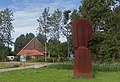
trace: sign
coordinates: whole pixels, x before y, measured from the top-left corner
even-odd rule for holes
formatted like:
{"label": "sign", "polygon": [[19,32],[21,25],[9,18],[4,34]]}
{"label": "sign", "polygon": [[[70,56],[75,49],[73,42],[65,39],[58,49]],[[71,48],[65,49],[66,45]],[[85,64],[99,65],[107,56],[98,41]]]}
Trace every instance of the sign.
{"label": "sign", "polygon": [[26,60],[26,57],[28,56],[25,55],[21,55],[20,57],[20,61],[23,62],[27,61]]}

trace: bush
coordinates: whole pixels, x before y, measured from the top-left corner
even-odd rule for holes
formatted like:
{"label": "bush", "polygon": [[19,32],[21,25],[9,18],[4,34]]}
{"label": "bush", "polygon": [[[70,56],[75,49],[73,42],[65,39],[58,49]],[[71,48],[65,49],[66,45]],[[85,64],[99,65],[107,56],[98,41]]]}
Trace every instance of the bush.
{"label": "bush", "polygon": [[72,62],[62,62],[64,63],[54,64],[47,67],[51,68],[62,69],[72,70],[73,69],[73,65]]}
{"label": "bush", "polygon": [[97,71],[106,72],[120,72],[120,63],[114,63],[110,64],[108,63],[105,63],[101,64],[93,64],[93,71]]}
{"label": "bush", "polygon": [[60,60],[60,62],[65,62],[70,60],[66,57],[61,57]]}
{"label": "bush", "polygon": [[[101,64],[97,63],[93,63],[92,67],[93,65],[93,72],[98,72],[96,71],[103,72],[120,72],[120,63],[111,63],[113,64],[105,63]],[[72,70],[73,70],[73,66],[74,67],[72,62],[63,62],[65,63],[61,63],[48,66],[51,68],[63,69]]]}
{"label": "bush", "polygon": [[36,59],[36,62],[45,62],[45,58],[43,57]]}

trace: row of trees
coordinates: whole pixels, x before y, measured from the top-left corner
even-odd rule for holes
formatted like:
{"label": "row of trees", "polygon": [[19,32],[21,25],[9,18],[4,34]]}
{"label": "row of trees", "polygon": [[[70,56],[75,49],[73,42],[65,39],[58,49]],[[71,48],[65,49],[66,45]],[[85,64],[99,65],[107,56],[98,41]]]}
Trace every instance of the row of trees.
{"label": "row of trees", "polygon": [[[78,9],[71,11],[72,10],[67,10],[63,12],[58,9],[52,14],[49,13],[49,8],[45,8],[44,11],[37,21],[38,21],[39,25],[38,29],[38,33],[43,34],[46,38],[46,43],[50,37],[57,40],[58,42],[61,35],[62,35],[66,36],[68,48],[68,56],[69,58],[70,47],[71,49],[70,44],[72,45],[72,43],[70,43],[72,35],[71,28],[71,22],[76,19],[82,18],[83,19],[87,19],[91,21],[93,25],[93,39],[92,46],[90,47],[92,51],[93,60],[96,61],[104,62],[105,61],[119,61],[120,57],[120,22],[120,6],[118,5],[116,5],[120,3],[118,0],[97,0],[99,1],[93,0],[82,0],[80,7]],[[59,53],[60,53],[59,49],[57,54],[59,58],[60,57]]]}
{"label": "row of trees", "polygon": [[11,54],[11,48],[10,50],[9,46],[12,45],[12,39],[11,34],[13,31],[14,27],[12,25],[12,21],[14,20],[13,17],[13,13],[7,8],[0,11],[0,60],[4,61],[7,55]]}
{"label": "row of trees", "polygon": [[[46,48],[45,50],[49,50],[52,56],[60,58],[61,56],[68,57],[69,57],[69,53],[74,50],[72,44],[72,31],[71,27],[72,21],[73,21],[80,18],[85,19],[87,19],[91,21],[93,25],[93,39],[92,46],[90,46],[92,52],[93,60],[96,61],[104,62],[105,61],[119,61],[120,57],[120,12],[120,5],[115,5],[118,4],[119,4],[119,0],[82,0],[81,4],[79,8],[80,9],[72,10],[74,11],[68,10],[62,11],[58,9],[55,10],[52,14],[48,12],[50,11],[49,7],[44,9],[43,13],[41,15],[37,20],[39,24],[39,26],[37,29],[37,37],[40,42],[47,47]],[[9,49],[9,44],[10,46],[12,42],[11,39],[11,34],[13,31],[12,21],[14,20],[13,17],[13,13],[7,8],[5,9],[0,11],[0,58],[4,58],[6,56],[1,54],[1,53],[8,54],[10,50]],[[15,42],[15,51],[16,53],[29,41],[35,36],[31,33],[29,33],[25,35],[19,35],[21,36],[17,38]],[[60,41],[60,37],[62,36],[66,37],[67,42],[61,43]]]}
{"label": "row of trees", "polygon": [[[61,48],[60,41],[60,36],[62,36],[62,35],[66,37],[67,41],[68,51],[68,56],[69,58],[70,48],[70,43],[69,45],[70,41],[69,40],[72,33],[71,30],[71,26],[70,22],[67,21],[70,20],[70,15],[68,14],[72,11],[67,10],[69,11],[64,11],[64,13],[58,9],[55,10],[54,13],[50,14],[49,11],[49,7],[47,8],[45,8],[42,14],[42,16],[40,16],[37,20],[39,24],[39,27],[37,28],[38,34],[43,34],[41,35],[45,36],[46,40],[45,41],[45,46],[46,48],[46,43],[48,43],[50,38],[50,42],[53,40],[53,42],[56,42],[55,45],[54,44],[54,43],[52,43],[48,44],[47,48],[48,46],[48,48],[51,52],[53,54],[56,54],[58,57],[59,59],[61,55],[59,54],[61,53],[60,50],[61,52],[60,46]],[[57,50],[57,52],[55,53],[54,52],[55,49],[52,48],[56,48]],[[64,55],[67,53],[63,53]],[[52,46],[51,44],[52,44],[53,44]],[[73,49],[72,47],[71,49]]]}

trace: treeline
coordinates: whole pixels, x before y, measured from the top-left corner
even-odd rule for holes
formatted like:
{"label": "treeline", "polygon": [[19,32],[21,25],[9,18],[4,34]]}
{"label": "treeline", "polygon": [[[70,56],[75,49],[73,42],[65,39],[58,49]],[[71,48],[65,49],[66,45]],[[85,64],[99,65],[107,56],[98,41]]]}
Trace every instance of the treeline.
{"label": "treeline", "polygon": [[[93,0],[82,0],[80,7],[78,9],[71,11],[72,10],[67,10],[63,11],[63,12],[58,9],[52,14],[49,13],[49,8],[45,8],[42,14],[38,19],[39,26],[37,30],[38,30],[38,33],[43,34],[46,38],[46,42],[47,42],[49,38],[55,39],[58,41],[60,41],[60,36],[63,35],[66,37],[67,41],[67,52],[68,52],[67,56],[69,57],[69,52],[72,50],[73,46],[70,47],[71,44],[72,46],[72,34],[71,27],[72,21],[76,20],[77,19],[87,19],[91,21],[93,26],[93,37],[92,44],[90,47],[92,54],[93,61],[106,62],[111,62],[120,61],[120,2],[117,0],[97,0],[99,1]],[[59,53],[60,53],[58,49],[58,57],[60,57]]]}
{"label": "treeline", "polygon": [[5,61],[7,55],[8,55],[12,54],[11,50],[12,49],[8,47],[13,44],[11,34],[13,31],[14,27],[12,25],[12,21],[14,20],[13,17],[13,13],[11,12],[12,11],[7,8],[6,8],[0,11],[0,61]]}
{"label": "treeline", "polygon": [[[53,13],[48,13],[50,12],[50,8],[49,7],[44,9],[44,10],[38,19],[35,20],[38,22],[39,26],[36,30],[37,30],[37,35],[36,35],[39,41],[44,45],[46,44],[46,47],[49,51],[52,57],[69,57],[69,55],[70,51],[74,51],[74,50],[72,42],[72,21],[73,21],[77,19],[87,19],[91,21],[93,26],[93,37],[92,44],[90,47],[92,54],[93,61],[105,62],[109,62],[120,61],[120,9],[119,0],[82,0],[79,8],[74,10],[69,10],[61,11],[60,9],[56,9]],[[29,34],[23,35],[21,35],[16,39],[15,44],[15,52],[17,53],[34,35],[30,33]],[[0,35],[0,38],[1,42],[2,46],[9,47],[10,43],[11,43],[11,34],[9,37],[9,41],[8,39],[7,36]],[[66,38],[67,41],[63,43],[60,40],[61,36],[65,36],[63,37]],[[11,26],[9,27],[11,28],[10,35],[13,30],[13,27]],[[4,40],[7,40],[5,39],[1,38],[2,37],[4,37],[8,40],[6,41],[2,41]],[[2,22],[0,22],[0,29],[2,26]],[[1,20],[2,16],[0,14],[0,20],[3,21],[5,20]],[[5,31],[0,30],[0,33],[5,32]],[[10,20],[10,21],[11,22],[13,19]]]}

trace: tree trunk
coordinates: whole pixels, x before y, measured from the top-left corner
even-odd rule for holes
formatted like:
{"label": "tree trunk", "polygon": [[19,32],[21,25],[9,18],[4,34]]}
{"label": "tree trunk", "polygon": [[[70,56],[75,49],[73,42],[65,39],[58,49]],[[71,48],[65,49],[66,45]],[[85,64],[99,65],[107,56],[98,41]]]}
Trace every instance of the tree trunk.
{"label": "tree trunk", "polygon": [[67,43],[68,51],[68,60],[69,58],[70,52],[69,41],[67,39]]}

